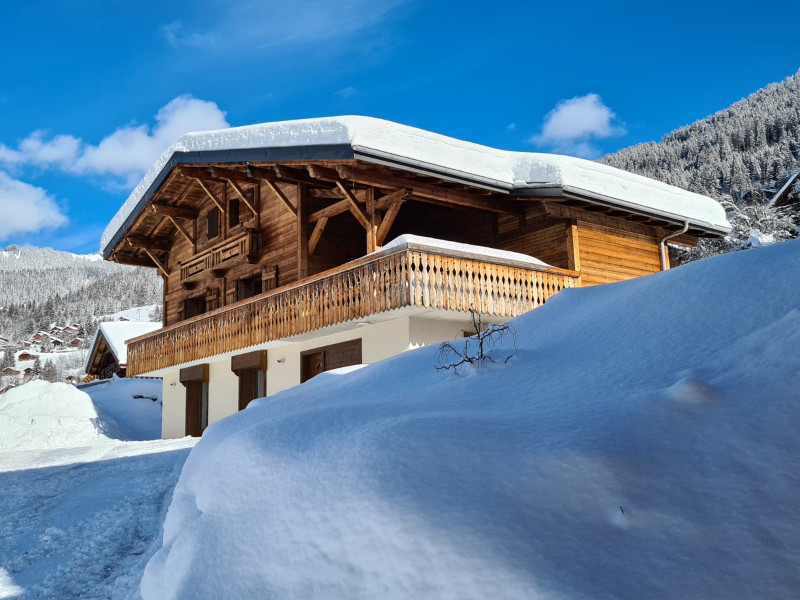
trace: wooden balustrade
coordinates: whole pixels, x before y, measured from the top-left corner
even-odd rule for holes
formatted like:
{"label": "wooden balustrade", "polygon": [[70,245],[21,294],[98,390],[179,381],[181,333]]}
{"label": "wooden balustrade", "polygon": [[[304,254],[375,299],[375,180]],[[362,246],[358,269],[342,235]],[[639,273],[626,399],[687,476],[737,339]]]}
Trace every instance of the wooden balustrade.
{"label": "wooden balustrade", "polygon": [[200,276],[208,269],[217,270],[224,270],[234,265],[245,261],[251,263],[257,261],[260,253],[260,233],[252,230],[244,230],[242,233],[203,251],[180,264],[180,278],[182,283],[190,281]]}
{"label": "wooden balustrade", "polygon": [[377,253],[296,283],[173,325],[128,341],[128,375],[139,375],[274,340],[283,339],[329,326],[401,308],[436,309],[465,312],[472,309],[496,319],[513,317],[539,306],[562,289],[580,286],[579,276],[576,272],[416,246],[409,244],[394,251]]}

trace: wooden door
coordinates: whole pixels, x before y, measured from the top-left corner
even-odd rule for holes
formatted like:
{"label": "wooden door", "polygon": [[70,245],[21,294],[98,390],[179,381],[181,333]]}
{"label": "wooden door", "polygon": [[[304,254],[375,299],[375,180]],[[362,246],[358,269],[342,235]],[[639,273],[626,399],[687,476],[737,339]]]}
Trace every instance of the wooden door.
{"label": "wooden door", "polygon": [[186,382],[186,434],[190,436],[197,437],[201,436],[208,423],[208,389],[207,382],[198,380]]}
{"label": "wooden door", "polygon": [[361,338],[312,350],[302,353],[301,383],[325,371],[358,364],[362,362],[362,345]]}
{"label": "wooden door", "polygon": [[325,371],[324,360],[324,352],[320,351],[303,355],[302,360],[302,365],[301,382],[304,382]]}

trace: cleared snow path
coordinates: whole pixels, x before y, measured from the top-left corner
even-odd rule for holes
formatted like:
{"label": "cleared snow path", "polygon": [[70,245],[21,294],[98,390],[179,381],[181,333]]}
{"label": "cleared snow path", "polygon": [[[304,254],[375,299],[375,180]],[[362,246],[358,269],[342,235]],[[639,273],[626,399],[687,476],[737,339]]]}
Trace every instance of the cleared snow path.
{"label": "cleared snow path", "polygon": [[184,462],[196,439],[135,442],[108,441],[90,447],[32,451],[0,452],[0,598],[117,599],[138,598],[141,573],[154,548],[153,543],[159,536],[163,513]]}

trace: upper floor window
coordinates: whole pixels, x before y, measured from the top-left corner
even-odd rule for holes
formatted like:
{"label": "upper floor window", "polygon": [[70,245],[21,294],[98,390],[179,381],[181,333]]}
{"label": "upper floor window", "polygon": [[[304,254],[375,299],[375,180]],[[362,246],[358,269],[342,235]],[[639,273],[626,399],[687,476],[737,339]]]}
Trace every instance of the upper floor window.
{"label": "upper floor window", "polygon": [[215,208],[208,212],[207,219],[207,239],[212,239],[218,237],[220,234],[220,227],[219,210]]}
{"label": "upper floor window", "polygon": [[238,198],[234,198],[228,201],[228,225],[229,229],[236,227],[241,223],[240,218],[240,201]]}

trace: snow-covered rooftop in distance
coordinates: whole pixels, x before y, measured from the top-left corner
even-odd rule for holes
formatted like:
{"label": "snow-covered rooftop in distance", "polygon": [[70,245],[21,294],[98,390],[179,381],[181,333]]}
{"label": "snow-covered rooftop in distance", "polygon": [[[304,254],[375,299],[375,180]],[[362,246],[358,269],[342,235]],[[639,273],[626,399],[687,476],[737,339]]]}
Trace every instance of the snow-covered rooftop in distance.
{"label": "snow-covered rooftop in distance", "polygon": [[[113,322],[104,322],[100,323],[93,339],[91,346],[93,348],[97,341],[98,336],[102,333],[111,351],[117,359],[118,363],[123,365],[127,363],[127,348],[125,341],[141,335],[144,335],[161,328],[162,324],[158,322],[115,321]],[[91,359],[91,351],[87,357],[87,363],[84,368],[86,370]]]}
{"label": "snow-covered rooftop in distance", "polygon": [[399,236],[383,246],[378,252],[386,252],[403,246],[410,245],[454,252],[481,257],[492,258],[545,267],[552,267],[537,258],[525,254],[486,247],[442,240],[440,239],[409,234]]}
{"label": "snow-covered rooftop in distance", "polygon": [[592,161],[561,155],[500,150],[380,119],[361,116],[340,116],[275,122],[186,134],[163,153],[146,174],[112,220],[102,236],[101,249],[108,255],[110,244],[140,207],[140,203],[176,153],[196,153],[259,149],[296,149],[308,160],[315,160],[315,150],[324,147],[345,147],[352,150],[351,158],[408,167],[512,193],[536,195],[553,189],[597,199],[622,208],[651,212],[680,222],[688,220],[694,227],[723,234],[730,230],[723,207],[713,199],[647,178]]}

